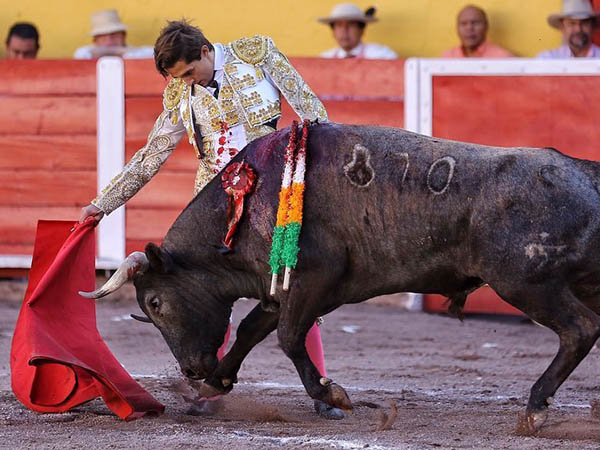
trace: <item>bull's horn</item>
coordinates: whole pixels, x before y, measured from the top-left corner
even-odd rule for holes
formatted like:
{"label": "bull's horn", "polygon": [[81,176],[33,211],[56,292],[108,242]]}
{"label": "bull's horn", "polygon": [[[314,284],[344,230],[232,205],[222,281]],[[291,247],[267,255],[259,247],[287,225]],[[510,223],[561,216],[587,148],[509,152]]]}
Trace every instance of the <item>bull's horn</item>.
{"label": "bull's horn", "polygon": [[130,317],[138,321],[148,323],[152,323],[152,321],[146,316],[142,316],[134,314],[130,314]]}
{"label": "bull's horn", "polygon": [[125,260],[124,260],[111,278],[100,288],[92,292],[87,292],[79,291],[79,294],[84,297],[97,299],[105,296],[115,291],[119,288],[134,275],[138,271],[143,272],[148,268],[149,262],[144,252],[132,252]]}

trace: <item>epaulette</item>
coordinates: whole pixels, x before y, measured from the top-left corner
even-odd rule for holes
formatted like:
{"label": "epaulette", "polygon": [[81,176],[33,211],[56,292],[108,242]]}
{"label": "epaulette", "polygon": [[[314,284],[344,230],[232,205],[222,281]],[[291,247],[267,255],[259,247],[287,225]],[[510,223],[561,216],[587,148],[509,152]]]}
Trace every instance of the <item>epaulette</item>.
{"label": "epaulette", "polygon": [[263,62],[268,54],[270,38],[260,35],[256,35],[249,38],[241,38],[231,43],[231,48],[233,49],[235,56],[239,58],[242,61],[249,64],[259,64]]}
{"label": "epaulette", "polygon": [[186,88],[186,84],[182,79],[178,78],[172,78],[169,82],[164,91],[163,96],[163,105],[166,110],[171,111],[175,110],[178,106]]}

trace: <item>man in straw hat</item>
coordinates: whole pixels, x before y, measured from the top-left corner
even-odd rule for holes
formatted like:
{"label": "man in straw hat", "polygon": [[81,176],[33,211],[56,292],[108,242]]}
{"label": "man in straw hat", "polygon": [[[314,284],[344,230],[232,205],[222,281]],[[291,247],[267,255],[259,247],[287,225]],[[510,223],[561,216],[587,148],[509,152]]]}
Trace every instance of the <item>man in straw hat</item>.
{"label": "man in straw hat", "polygon": [[[94,217],[98,221],[128,201],[155,175],[185,135],[193,146],[199,161],[193,194],[200,192],[249,142],[275,131],[281,112],[280,96],[283,95],[296,114],[302,119],[326,121],[328,116],[322,103],[269,37],[257,35],[250,38],[241,38],[228,44],[211,43],[199,29],[182,20],[170,22],[162,29],[154,48],[154,59],[157,70],[165,77],[171,77],[163,93],[163,109],[149,135],[147,142],[91,203],[82,209],[79,220],[83,222],[88,217]],[[320,332],[316,322],[307,335],[306,344],[307,353],[321,374],[326,377]],[[344,415],[343,411],[316,400],[315,409],[321,416],[331,419],[342,419]],[[227,345],[227,336],[223,346]]]}
{"label": "man in straw hat", "polygon": [[330,25],[335,39],[340,46],[324,52],[319,56],[326,58],[355,58],[378,59],[392,59],[397,58],[397,54],[388,47],[379,44],[369,43],[363,43],[362,40],[366,24],[377,21],[374,15],[376,9],[373,7],[369,8],[363,13],[358,6],[351,3],[343,3],[337,5],[333,8],[329,17],[323,17],[318,19],[319,22]]}
{"label": "man in straw hat", "polygon": [[589,0],[564,0],[561,14],[551,14],[547,20],[550,25],[555,28],[561,30],[563,37],[563,45],[557,48],[545,51],[539,54],[537,58],[550,59],[581,58],[600,58],[600,48],[592,43],[592,34],[597,24],[598,14],[593,11],[591,4]]}
{"label": "man in straw hat", "polygon": [[127,26],[122,23],[116,10],[110,9],[96,12],[91,15],[91,19],[93,43],[77,49],[74,54],[74,59],[89,59],[98,58],[102,56],[119,56],[130,59],[153,58],[153,48],[149,46],[134,47],[126,45],[126,34]]}

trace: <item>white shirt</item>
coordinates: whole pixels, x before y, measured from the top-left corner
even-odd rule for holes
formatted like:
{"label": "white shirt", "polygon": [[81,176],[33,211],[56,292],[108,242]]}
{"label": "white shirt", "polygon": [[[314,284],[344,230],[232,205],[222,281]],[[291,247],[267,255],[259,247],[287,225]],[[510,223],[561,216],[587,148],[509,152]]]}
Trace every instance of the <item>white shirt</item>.
{"label": "white shirt", "polygon": [[[153,47],[149,46],[141,46],[139,47],[127,46],[127,51],[123,54],[123,58],[128,59],[139,59],[154,58],[154,51]],[[94,44],[80,47],[74,52],[73,59],[94,59],[93,49],[97,47]]]}
{"label": "white shirt", "polygon": [[[561,45],[563,46],[553,49],[544,51],[537,55],[537,58],[544,59],[562,59],[575,58],[569,46],[567,45]],[[588,58],[600,58],[600,47],[596,46],[595,44],[591,44],[590,48],[586,56]]]}
{"label": "white shirt", "polygon": [[375,59],[396,59],[398,56],[393,50],[386,46],[380,44],[370,43],[360,43],[360,44],[348,52],[339,47],[328,50],[319,55],[324,58],[352,58]]}
{"label": "white shirt", "polygon": [[[238,152],[246,146],[248,140],[245,128],[243,122],[229,128],[226,137],[226,147],[234,149]],[[224,77],[224,64],[225,58],[223,44],[217,43],[213,43],[214,53],[214,79],[221,88]],[[235,155],[233,154],[223,153],[218,157],[217,171],[220,171]],[[213,133],[211,137],[213,141],[214,148],[217,149],[222,146],[219,142],[221,134],[217,133]],[[269,74],[264,73],[266,81],[272,85],[272,87],[278,91],[278,89]],[[205,89],[214,96],[215,88],[207,86],[206,88],[196,84],[195,89]]]}

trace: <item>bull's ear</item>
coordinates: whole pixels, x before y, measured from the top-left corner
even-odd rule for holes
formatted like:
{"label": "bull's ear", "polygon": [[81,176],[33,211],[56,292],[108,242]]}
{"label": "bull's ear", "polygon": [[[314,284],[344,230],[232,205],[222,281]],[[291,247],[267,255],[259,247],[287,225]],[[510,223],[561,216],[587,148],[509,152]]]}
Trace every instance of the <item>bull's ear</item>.
{"label": "bull's ear", "polygon": [[149,261],[151,267],[158,272],[166,273],[170,272],[172,266],[172,262],[169,254],[154,243],[151,242],[146,245],[145,249],[145,253]]}

